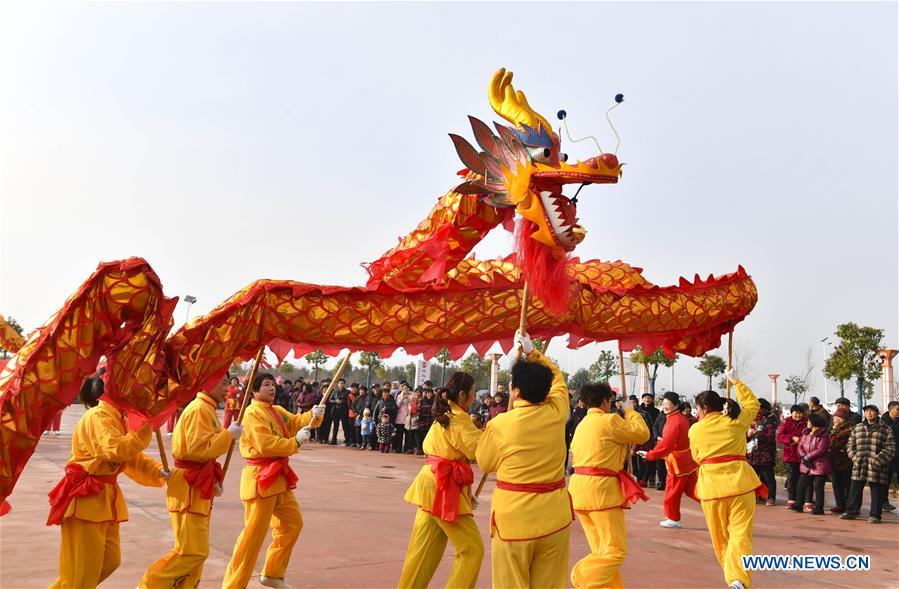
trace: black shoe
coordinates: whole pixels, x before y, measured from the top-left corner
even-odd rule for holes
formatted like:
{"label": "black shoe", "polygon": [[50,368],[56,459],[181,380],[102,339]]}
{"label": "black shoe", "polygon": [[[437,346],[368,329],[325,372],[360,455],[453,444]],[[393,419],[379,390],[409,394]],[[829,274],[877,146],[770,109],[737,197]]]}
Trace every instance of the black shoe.
{"label": "black shoe", "polygon": [[798,513],[803,513],[803,509],[802,507],[797,505],[792,505],[794,506],[789,506],[787,509],[794,511]]}
{"label": "black shoe", "polygon": [[886,504],[885,502],[882,508],[884,511],[888,511],[893,512],[896,508],[895,506],[887,502]]}
{"label": "black shoe", "polygon": [[337,442],[336,441],[332,441],[327,445],[337,445]]}
{"label": "black shoe", "polygon": [[868,523],[879,524],[881,523],[881,517],[873,516],[872,516],[868,518]]}
{"label": "black shoe", "polygon": [[857,518],[857,514],[847,513],[840,514],[839,518],[845,520],[854,520]]}
{"label": "black shoe", "polygon": [[809,512],[806,513],[809,513],[813,515],[825,515],[825,512],[822,510],[813,510]]}

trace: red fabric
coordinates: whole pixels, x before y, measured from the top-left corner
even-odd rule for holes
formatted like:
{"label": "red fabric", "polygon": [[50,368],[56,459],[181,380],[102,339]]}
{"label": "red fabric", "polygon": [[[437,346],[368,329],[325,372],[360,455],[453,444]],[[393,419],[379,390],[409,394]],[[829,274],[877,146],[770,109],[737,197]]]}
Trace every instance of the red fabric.
{"label": "red fabric", "polygon": [[176,459],[174,461],[174,466],[186,471],[184,475],[186,481],[192,486],[198,489],[203,499],[211,499],[214,495],[216,483],[222,483],[224,475],[222,467],[217,461],[211,460],[204,462],[198,462]]}
{"label": "red fabric", "polygon": [[[722,456],[710,457],[701,461],[700,466],[708,464],[716,464],[733,462],[737,461],[741,461],[749,463],[748,458],[744,455],[740,456],[734,455],[724,455]],[[766,486],[762,483],[754,490],[757,497],[763,499],[767,499],[768,492]]]}
{"label": "red fabric", "polygon": [[558,481],[550,483],[537,483],[525,484],[513,483],[497,480],[496,488],[504,490],[516,492],[537,493],[539,494],[551,492],[565,487],[565,478]]}
{"label": "red fabric", "polygon": [[648,501],[648,497],[632,475],[624,470],[615,471],[610,469],[590,467],[574,467],[574,473],[580,475],[617,478],[622,493],[626,500],[634,504],[639,500]]}
{"label": "red fabric", "polygon": [[47,525],[57,525],[61,524],[70,503],[75,497],[87,497],[99,494],[105,484],[116,484],[117,475],[100,476],[88,474],[78,463],[68,463],[65,468],[65,474],[63,478],[48,494],[51,506],[50,512],[48,516]]}
{"label": "red fabric", "polygon": [[516,261],[527,283],[531,295],[539,299],[550,314],[559,318],[567,313],[572,296],[572,288],[575,282],[574,276],[568,272],[568,255],[557,255],[556,251],[530,237],[538,229],[537,225],[527,219],[521,218],[516,229],[515,237]]}
{"label": "red fabric", "polygon": [[473,483],[473,473],[468,461],[454,461],[435,456],[428,456],[425,462],[429,465],[436,478],[437,484],[434,502],[431,512],[434,516],[451,523],[457,520],[460,495],[462,487]]}
{"label": "red fabric", "polygon": [[665,494],[663,501],[663,505],[665,516],[672,521],[680,521],[680,506],[682,497],[686,492],[686,495],[695,501],[700,501],[695,494],[695,486],[698,478],[695,472],[685,476],[677,476],[673,473],[669,471],[666,478]]}
{"label": "red fabric", "polygon": [[684,477],[696,472],[699,466],[693,459],[690,449],[686,449],[673,451],[664,459],[669,473],[673,474],[678,477]]}
{"label": "red fabric", "polygon": [[295,488],[299,478],[289,465],[289,461],[288,457],[282,457],[280,458],[251,458],[246,461],[248,465],[260,467],[260,470],[255,474],[255,478],[262,490],[266,490],[274,484],[282,474],[285,478],[289,489]]}
{"label": "red fabric", "polygon": [[688,432],[690,425],[686,417],[678,411],[666,415],[666,420],[662,434],[662,440],[658,442],[655,448],[647,453],[646,460],[651,461],[656,461],[664,458],[673,451],[682,450],[689,448],[689,443]]}
{"label": "red fabric", "polygon": [[283,437],[290,437],[286,425],[283,420],[282,416],[279,411],[274,408],[271,404],[267,404],[267,409],[270,414],[278,425],[281,431]]}
{"label": "red fabric", "polygon": [[3,500],[0,504],[0,517],[1,517],[5,515],[11,511],[11,506],[7,500]]}

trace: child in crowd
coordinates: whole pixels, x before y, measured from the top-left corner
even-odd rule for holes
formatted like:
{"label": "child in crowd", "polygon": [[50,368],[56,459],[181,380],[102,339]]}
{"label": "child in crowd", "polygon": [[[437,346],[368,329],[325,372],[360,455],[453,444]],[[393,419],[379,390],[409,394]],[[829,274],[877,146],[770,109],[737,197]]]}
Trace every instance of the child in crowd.
{"label": "child in crowd", "polygon": [[386,412],[381,414],[381,421],[377,426],[376,431],[380,452],[385,453],[389,453],[391,448],[392,440],[396,435],[395,431],[395,427],[390,421],[390,417]]}
{"label": "child in crowd", "polygon": [[372,443],[374,425],[371,416],[371,412],[369,408],[365,408],[362,413],[362,417],[360,421],[360,429],[362,442],[359,449],[362,450],[373,450],[373,441]]}

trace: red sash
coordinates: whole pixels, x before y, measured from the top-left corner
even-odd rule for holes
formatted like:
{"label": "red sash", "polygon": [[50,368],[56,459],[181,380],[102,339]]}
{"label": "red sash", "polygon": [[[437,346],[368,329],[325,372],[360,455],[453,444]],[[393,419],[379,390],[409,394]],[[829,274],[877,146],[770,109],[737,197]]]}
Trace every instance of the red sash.
{"label": "red sash", "polygon": [[65,474],[61,481],[48,493],[51,508],[48,516],[47,525],[60,525],[72,500],[77,497],[87,497],[99,494],[102,490],[104,484],[116,484],[117,475],[92,475],[85,471],[82,466],[76,463],[68,463],[65,468]]}
{"label": "red sash", "polygon": [[[748,462],[748,458],[744,455],[725,455],[721,456],[717,456],[704,459],[700,462],[700,466],[708,464],[716,464],[734,462],[739,461]],[[768,494],[768,490],[765,484],[762,483],[754,489],[755,495],[762,499],[767,499]]]}
{"label": "red sash", "polygon": [[427,456],[425,463],[429,464],[436,479],[436,490],[434,502],[431,513],[442,520],[452,523],[456,521],[458,514],[460,495],[462,487],[473,483],[473,473],[468,461],[455,461],[435,456]]}
{"label": "red sash", "polygon": [[565,487],[565,478],[551,483],[535,483],[525,484],[513,483],[497,480],[496,487],[498,489],[516,492],[535,493],[539,494],[548,493]]}
{"label": "red sash", "polygon": [[261,458],[247,458],[246,463],[251,466],[261,467],[254,476],[262,490],[266,490],[274,484],[283,473],[289,490],[295,488],[299,478],[289,465],[289,461],[288,457],[273,458],[259,457]]}
{"label": "red sash", "polygon": [[635,505],[638,500],[648,501],[649,498],[631,474],[624,470],[615,471],[610,469],[591,467],[574,467],[574,474],[590,476],[617,478],[621,492],[625,499]]}
{"label": "red sash", "polygon": [[208,500],[214,496],[215,488],[215,484],[223,482],[223,470],[221,465],[215,460],[211,460],[204,462],[197,462],[182,460],[175,458],[174,463],[175,467],[185,470],[184,477],[187,482],[192,486],[198,489],[202,498]]}

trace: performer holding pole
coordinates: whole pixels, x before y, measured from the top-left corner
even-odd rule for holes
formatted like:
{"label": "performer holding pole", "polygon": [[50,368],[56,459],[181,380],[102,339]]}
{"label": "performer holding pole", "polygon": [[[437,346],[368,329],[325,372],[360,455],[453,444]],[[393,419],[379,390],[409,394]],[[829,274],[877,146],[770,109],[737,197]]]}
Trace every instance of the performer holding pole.
{"label": "performer holding pole", "polygon": [[173,550],[148,568],[140,582],[139,589],[168,589],[172,587],[198,587],[204,564],[209,552],[209,526],[213,497],[221,494],[224,472],[216,459],[225,453],[234,441],[240,437],[243,428],[237,421],[224,430],[216,416],[216,409],[226,396],[230,379],[228,374],[208,392],[200,392],[185,409],[175,427],[172,443],[172,451],[175,466],[167,486],[167,504],[175,542]]}
{"label": "performer holding pole", "polygon": [[486,472],[497,472],[497,486],[492,496],[491,519],[493,588],[515,588],[530,587],[553,588],[566,586],[569,548],[569,529],[573,516],[569,494],[565,486],[564,472],[566,459],[564,436],[569,410],[568,389],[560,369],[534,348],[529,335],[516,333],[515,342],[526,355],[526,359],[513,364],[511,383],[513,409],[490,420],[478,444],[476,455],[479,466]]}
{"label": "performer holding pole", "polygon": [[614,393],[606,382],[582,386],[580,393],[588,408],[587,414],[576,429],[571,445],[573,473],[568,486],[574,508],[585,532],[591,552],[575,565],[571,573],[571,582],[577,588],[596,588],[623,587],[619,571],[627,551],[624,511],[639,499],[646,501],[648,497],[633,477],[621,466],[628,454],[629,445],[643,443],[649,438],[650,432],[641,415],[628,404],[623,418],[611,409]]}
{"label": "performer holding pole", "polygon": [[742,567],[741,556],[752,554],[752,538],[756,496],[765,498],[767,490],[747,461],[746,434],[759,410],[759,401],[747,386],[736,379],[731,368],[724,373],[729,382],[734,382],[738,402],[723,398],[713,391],[702,392],[694,398],[700,420],[689,429],[689,438],[692,457],[699,466],[696,493],[702,504],[714,551],[723,569],[725,581],[731,589],[750,589],[751,574]]}
{"label": "performer holding pole", "polygon": [[240,453],[247,461],[241,475],[240,495],[245,507],[245,527],[238,537],[223,580],[223,589],[244,589],[252,577],[258,555],[270,525],[273,539],[268,549],[260,581],[262,585],[278,589],[290,588],[284,579],[293,548],[302,530],[303,520],[294,492],[298,478],[289,465],[289,457],[298,452],[301,446],[310,436],[310,428],[319,425],[324,414],[324,407],[319,405],[304,413],[294,415],[281,407],[273,405],[275,390],[275,378],[270,373],[256,374],[252,383],[253,401],[244,411],[241,422],[245,426],[240,441]]}
{"label": "performer holding pole", "polygon": [[148,424],[136,431],[129,431],[126,421],[120,410],[100,399],[104,391],[103,382],[98,376],[84,381],[80,395],[88,410],[79,420],[73,433],[71,456],[65,468],[65,476],[49,494],[51,507],[47,525],[61,525],[59,576],[50,587],[54,589],[83,589],[96,587],[117,569],[121,561],[119,523],[128,519],[128,511],[116,477],[122,472],[142,485],[161,487],[169,476],[159,463],[142,453],[151,441],[152,431]]}
{"label": "performer holding pole", "polygon": [[473,588],[476,584],[484,552],[481,536],[473,517],[473,509],[478,503],[471,495],[472,471],[468,461],[475,458],[476,447],[482,434],[469,417],[468,412],[475,397],[475,381],[468,373],[455,372],[446,383],[446,401],[440,396],[435,397],[434,422],[422,443],[427,459],[403,499],[418,507],[398,587],[402,589],[424,589],[428,586],[442,558],[448,538],[454,545],[454,564],[445,586],[455,588]]}

